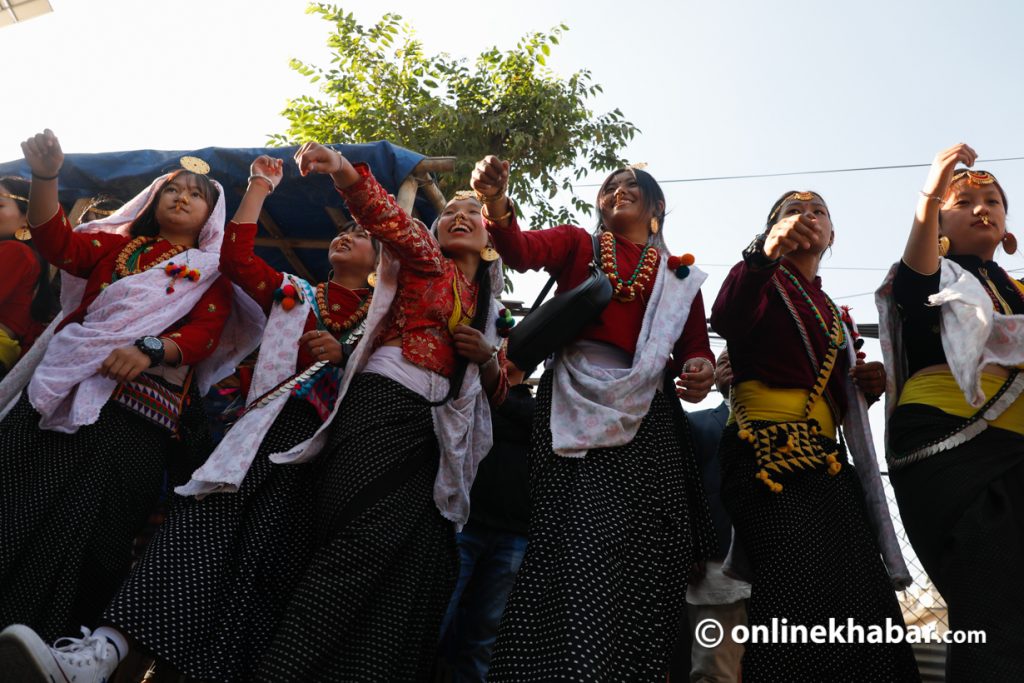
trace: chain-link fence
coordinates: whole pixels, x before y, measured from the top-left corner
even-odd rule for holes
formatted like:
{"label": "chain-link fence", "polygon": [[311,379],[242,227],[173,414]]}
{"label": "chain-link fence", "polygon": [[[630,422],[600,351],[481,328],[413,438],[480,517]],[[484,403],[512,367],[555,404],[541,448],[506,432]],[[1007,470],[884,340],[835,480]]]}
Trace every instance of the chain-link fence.
{"label": "chain-link fence", "polygon": [[[883,484],[896,534],[900,542],[903,555],[913,580],[912,586],[897,594],[907,626],[925,627],[931,625],[940,635],[950,630],[946,606],[942,597],[931,581],[911,546],[902,523],[895,497],[887,473],[883,472]],[[931,643],[914,645],[914,649],[922,678],[925,683],[940,683],[945,680],[945,645]]]}
{"label": "chain-link fence", "polygon": [[910,544],[903,526],[894,494],[887,473],[883,473],[883,483],[896,534],[901,544],[902,551],[914,583],[905,590],[897,594],[902,607],[904,618],[907,625],[925,626],[932,623],[939,634],[949,630],[946,606],[942,597],[932,583]]}

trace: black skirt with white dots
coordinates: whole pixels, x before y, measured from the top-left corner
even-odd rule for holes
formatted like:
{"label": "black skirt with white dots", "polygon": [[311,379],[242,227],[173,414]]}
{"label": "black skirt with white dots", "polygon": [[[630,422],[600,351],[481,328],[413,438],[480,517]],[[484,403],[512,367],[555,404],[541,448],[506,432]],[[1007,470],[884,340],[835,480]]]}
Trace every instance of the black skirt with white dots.
{"label": "black skirt with white dots", "polygon": [[[431,678],[440,637],[440,626],[457,577],[458,560],[453,525],[439,513],[432,494],[439,453],[430,407],[422,397],[390,379],[366,372],[355,377],[332,428],[330,443],[315,464],[317,471],[316,519],[317,545],[295,590],[280,625],[257,670],[257,681],[425,681]],[[422,458],[422,464],[354,514],[342,513],[355,496],[386,474],[399,468],[411,458]]]}
{"label": "black skirt with white dots", "polygon": [[210,494],[201,500],[176,496],[168,519],[152,539],[149,547],[102,617],[126,633],[146,651],[191,678],[214,681],[250,681],[313,547],[313,463],[282,465],[271,463],[268,455],[288,449],[312,436],[322,423],[314,407],[305,400],[291,397],[267,434],[238,492]]}
{"label": "black skirt with white dots", "polygon": [[97,421],[70,434],[39,429],[40,416],[24,395],[0,424],[0,629],[15,622],[29,625],[47,642],[69,635],[78,635],[80,625],[95,627],[102,611],[129,572],[134,538],[156,506],[166,488],[208,456],[212,446],[198,393],[193,390],[182,418],[182,440],[174,440],[165,429],[114,402],[107,402]]}
{"label": "black skirt with white dots", "polygon": [[[773,618],[780,626],[829,627],[831,617],[844,626],[850,620],[862,627],[886,626],[887,620],[901,628],[904,624],[897,598],[879,552],[878,545],[867,516],[863,491],[851,464],[846,463],[834,477],[823,467],[788,472],[777,477],[784,490],[775,494],[755,476],[759,468],[751,445],[739,439],[737,425],[728,425],[718,449],[722,467],[722,498],[753,570],[752,592],[748,604],[748,626],[771,628]],[[910,644],[792,643],[747,643],[742,665],[744,683],[844,681],[849,682],[905,683],[920,680]]]}
{"label": "black skirt with white dots", "polygon": [[689,429],[674,393],[657,392],[634,440],[622,447],[590,450],[583,458],[566,458],[553,453],[550,419],[552,377],[549,371],[541,380],[529,459],[531,495],[530,543],[504,613],[488,681],[663,681],[684,610],[687,579],[694,562],[705,557],[715,543],[709,513],[693,455]]}

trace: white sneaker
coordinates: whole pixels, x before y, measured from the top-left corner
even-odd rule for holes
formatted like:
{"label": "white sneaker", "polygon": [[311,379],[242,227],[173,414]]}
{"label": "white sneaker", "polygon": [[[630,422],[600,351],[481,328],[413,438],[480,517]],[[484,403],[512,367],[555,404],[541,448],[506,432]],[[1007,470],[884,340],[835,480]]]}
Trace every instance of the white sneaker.
{"label": "white sneaker", "polygon": [[106,683],[119,662],[115,647],[106,639],[93,637],[89,629],[82,627],[83,638],[61,638],[50,647],[29,627],[22,625],[12,625],[0,632],[0,668],[6,681],[13,683]]}

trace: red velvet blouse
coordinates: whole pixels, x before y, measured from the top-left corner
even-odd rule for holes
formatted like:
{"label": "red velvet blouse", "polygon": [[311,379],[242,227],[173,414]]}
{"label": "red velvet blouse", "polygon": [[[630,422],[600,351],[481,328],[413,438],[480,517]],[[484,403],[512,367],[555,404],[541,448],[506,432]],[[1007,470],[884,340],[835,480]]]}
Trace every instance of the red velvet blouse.
{"label": "red velvet blouse", "polygon": [[[558,292],[567,291],[580,284],[588,275],[593,252],[591,235],[584,229],[566,224],[542,230],[522,231],[514,215],[507,227],[486,222],[493,240],[505,264],[520,272],[542,268],[556,276]],[[612,344],[633,357],[646,310],[646,300],[652,289],[656,278],[652,278],[641,295],[630,301],[611,300],[597,321],[584,329],[579,338]],[[674,346],[670,366],[677,375],[687,360],[699,357],[715,362],[708,339],[702,294],[697,292],[682,333]],[[619,273],[632,273],[641,259],[642,247],[616,236],[617,269]]]}
{"label": "red velvet blouse", "polygon": [[[282,285],[284,274],[273,268],[253,252],[258,225],[251,223],[241,224],[228,222],[220,254],[220,270],[228,278],[240,287],[263,308],[268,316],[275,301],[274,292]],[[327,301],[331,318],[337,320],[345,320],[355,312],[369,293],[368,289],[351,290],[336,283],[328,282]],[[300,371],[312,365],[316,360],[308,351],[305,344],[299,346],[296,371]],[[318,320],[312,308],[308,314],[303,333],[318,329]]]}
{"label": "red velvet blouse", "polygon": [[0,243],[0,323],[9,329],[22,343],[22,353],[27,349],[28,343],[40,332],[41,324],[32,318],[30,310],[40,272],[40,264],[35,254],[29,246],[15,240],[6,240]]}
{"label": "red velvet blouse", "polygon": [[379,342],[400,338],[403,357],[416,365],[449,378],[454,371],[457,362],[453,339],[448,329],[448,321],[455,307],[455,282],[460,290],[463,310],[468,314],[475,304],[478,287],[465,276],[453,261],[443,255],[438,244],[421,223],[412,220],[374,178],[366,164],[356,164],[361,180],[344,190],[339,190],[355,220],[366,230],[386,245],[401,262],[398,279],[398,290],[383,332],[378,338]]}
{"label": "red velvet blouse", "polygon": [[[798,328],[772,281],[774,276],[782,284],[799,315],[807,332],[818,363],[824,358],[828,347],[827,336],[815,318],[811,307],[791,280],[782,273],[777,265],[754,271],[742,261],[733,267],[722,286],[712,308],[711,327],[727,341],[735,385],[748,380],[758,380],[771,387],[811,389],[816,379]],[[847,404],[843,384],[850,368],[846,350],[840,350],[826,389],[843,417]],[[790,268],[824,319],[825,324],[830,327],[833,319],[819,276],[809,282],[796,268]]]}
{"label": "red velvet blouse", "polygon": [[[104,288],[112,282],[116,260],[123,247],[134,238],[128,236],[98,232],[74,232],[63,211],[59,209],[55,215],[45,223],[32,229],[34,242],[42,255],[51,263],[73,275],[87,280],[81,304],[60,323],[58,330],[68,324],[84,320],[92,303]],[[232,291],[230,283],[226,278],[218,278],[205,292],[192,310],[173,326],[155,334],[173,340],[181,350],[182,364],[195,364],[209,357],[215,350],[232,305]],[[139,266],[143,268],[156,264],[173,245],[163,240],[156,240],[149,250],[140,255]]]}

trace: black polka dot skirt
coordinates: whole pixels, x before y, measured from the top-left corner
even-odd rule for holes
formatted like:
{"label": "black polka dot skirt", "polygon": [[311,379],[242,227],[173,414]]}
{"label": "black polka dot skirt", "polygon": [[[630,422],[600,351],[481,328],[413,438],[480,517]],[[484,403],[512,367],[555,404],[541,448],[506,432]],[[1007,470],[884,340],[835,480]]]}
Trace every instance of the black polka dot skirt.
{"label": "black polka dot skirt", "polygon": [[312,548],[313,528],[312,463],[281,465],[271,463],[268,455],[285,450],[312,436],[321,424],[315,409],[305,400],[290,398],[268,432],[238,492],[212,494],[202,499],[174,497],[171,513],[104,614],[104,619],[130,635],[142,648],[176,670],[193,678],[215,681],[251,681],[253,671],[268,644]]}
{"label": "black polka dot skirt", "polygon": [[[897,598],[881,558],[874,533],[867,518],[863,492],[853,466],[845,461],[839,473],[830,477],[825,467],[789,472],[774,477],[785,488],[776,494],[755,476],[758,470],[751,445],[739,439],[736,424],[725,428],[719,451],[722,468],[722,498],[755,574],[748,606],[748,626],[779,624],[829,627],[829,617],[845,625],[849,618],[866,629],[872,625],[885,626],[887,618],[902,628],[904,624]],[[742,664],[743,683],[843,681],[853,683],[911,682],[920,680],[910,644],[852,643],[822,644],[747,644]]]}
{"label": "black polka dot skirt", "polygon": [[[263,681],[430,681],[440,636],[440,626],[456,580],[458,560],[452,523],[444,519],[435,505],[432,494],[439,454],[430,408],[424,399],[396,382],[374,373],[356,375],[332,429],[330,443],[316,463],[317,473],[316,519],[317,543],[255,677]],[[391,488],[350,519],[342,519],[343,508],[367,485],[425,450],[430,455],[413,474]]]}
{"label": "black polka dot skirt", "polygon": [[93,626],[130,569],[134,536],[145,524],[168,484],[167,473],[181,472],[208,454],[210,444],[199,397],[193,392],[182,422],[183,441],[174,441],[166,430],[113,402],[107,402],[96,422],[70,434],[39,429],[40,417],[24,394],[0,425],[0,628],[19,622],[33,627],[45,641],[78,634],[80,625]]}
{"label": "black polka dot skirt", "polygon": [[503,615],[488,681],[664,681],[685,604],[686,581],[694,561],[705,556],[714,543],[706,500],[700,486],[686,422],[675,395],[657,392],[634,440],[623,447],[590,450],[584,458],[567,458],[553,454],[550,428],[551,372],[541,378],[529,461],[531,494],[530,536],[526,554]]}

